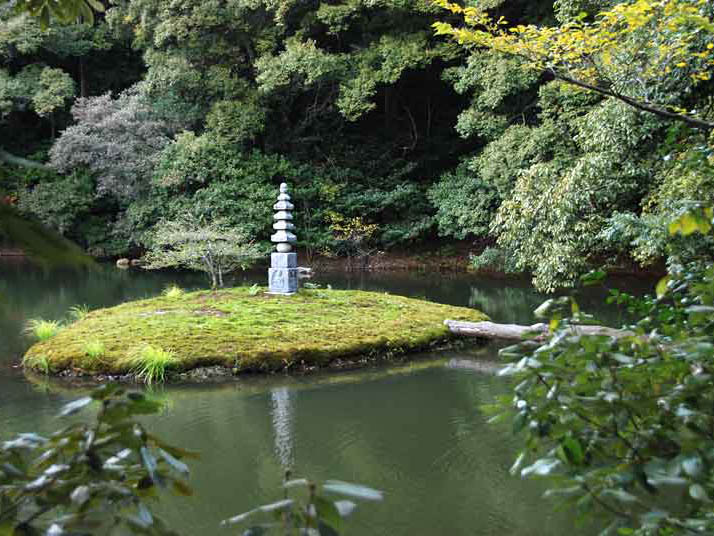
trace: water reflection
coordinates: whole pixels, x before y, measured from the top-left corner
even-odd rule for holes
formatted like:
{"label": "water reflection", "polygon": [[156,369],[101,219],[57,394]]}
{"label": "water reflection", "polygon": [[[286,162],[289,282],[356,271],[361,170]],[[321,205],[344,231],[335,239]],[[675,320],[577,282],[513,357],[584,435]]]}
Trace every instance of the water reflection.
{"label": "water reflection", "polygon": [[272,407],[272,418],[274,438],[275,452],[282,467],[286,470],[290,469],[293,464],[293,446],[292,442],[293,430],[293,401],[291,397],[291,392],[286,388],[279,388],[271,391]]}
{"label": "water reflection", "polygon": [[[539,482],[517,480],[507,473],[519,443],[506,425],[488,425],[479,408],[510,389],[506,381],[491,374],[483,362],[497,359],[491,347],[468,353],[451,353],[397,367],[323,376],[247,378],[216,386],[169,386],[160,393],[167,403],[165,414],[151,419],[150,426],[168,441],[201,452],[203,459],[193,465],[192,483],[197,497],[163,502],[161,508],[182,534],[216,534],[219,520],[281,498],[280,486],[286,467],[295,475],[318,479],[336,478],[370,485],[386,492],[385,503],[363,505],[349,525],[349,534],[409,535],[462,534],[490,536],[538,536],[563,533],[588,534],[587,530],[573,531],[569,512],[557,512],[540,498],[544,488]],[[61,403],[82,395],[84,390],[54,381],[29,383],[13,365],[29,343],[20,333],[27,318],[62,319],[71,305],[86,304],[91,308],[109,306],[128,300],[157,295],[170,282],[188,289],[206,287],[201,275],[118,270],[109,266],[93,272],[40,271],[22,264],[0,266],[0,437],[23,431],[49,432],[59,426],[54,414]],[[378,274],[320,274],[312,281],[338,288],[356,288],[388,292],[481,309],[497,321],[527,323],[533,320],[531,311],[544,299],[523,281],[490,279],[469,274],[382,273]],[[577,292],[584,309],[597,310],[616,323],[618,313],[601,309],[602,289]],[[264,283],[265,273],[240,274],[233,283]],[[636,282],[624,283],[631,289],[650,285]],[[463,365],[480,363],[471,369]]]}

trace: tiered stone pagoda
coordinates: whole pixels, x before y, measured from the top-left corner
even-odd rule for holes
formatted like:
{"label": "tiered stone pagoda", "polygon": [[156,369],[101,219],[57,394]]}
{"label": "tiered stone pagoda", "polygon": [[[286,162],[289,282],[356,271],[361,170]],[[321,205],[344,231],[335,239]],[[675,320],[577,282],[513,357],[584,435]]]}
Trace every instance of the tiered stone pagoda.
{"label": "tiered stone pagoda", "polygon": [[277,202],[273,207],[275,211],[273,228],[276,232],[271,237],[271,241],[276,244],[276,252],[271,253],[271,266],[269,270],[269,293],[275,294],[288,295],[296,293],[298,289],[298,279],[297,254],[292,251],[292,246],[298,239],[292,231],[296,228],[292,222],[292,211],[294,207],[290,200],[286,183],[281,183]]}

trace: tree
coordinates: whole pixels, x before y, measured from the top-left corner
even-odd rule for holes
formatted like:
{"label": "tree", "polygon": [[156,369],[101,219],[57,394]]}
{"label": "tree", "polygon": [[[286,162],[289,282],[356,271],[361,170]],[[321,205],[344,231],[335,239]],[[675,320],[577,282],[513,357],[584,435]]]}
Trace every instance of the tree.
{"label": "tree", "polygon": [[265,254],[262,248],[250,241],[241,230],[227,225],[224,221],[218,220],[207,223],[203,223],[194,219],[188,214],[175,220],[158,222],[148,251],[144,257],[142,266],[147,269],[182,268],[207,272],[213,289],[224,285],[224,276],[238,269],[244,269]]}
{"label": "tree", "polygon": [[97,177],[97,190],[100,195],[110,195],[123,202],[137,197],[148,184],[161,150],[169,143],[172,132],[172,127],[155,115],[136,87],[114,98],[109,93],[102,96],[78,99],[71,110],[76,123],[63,131],[61,135],[50,151],[51,165],[56,170],[66,173],[78,168],[89,168]]}
{"label": "tree", "polygon": [[600,12],[589,23],[587,12],[558,26],[510,25],[503,17],[496,19],[479,7],[464,7],[446,0],[437,0],[438,4],[454,13],[463,15],[468,28],[456,28],[447,23],[439,22],[433,24],[438,34],[450,35],[463,45],[487,48],[523,59],[526,68],[546,72],[556,79],[622,102],[637,109],[667,119],[680,121],[694,128],[712,131],[714,122],[706,109],[686,108],[688,94],[694,92],[699,85],[710,81],[714,70],[714,26],[711,3],[697,0],[643,0],[619,2],[612,9]]}
{"label": "tree", "polygon": [[83,19],[91,25],[94,21],[94,11],[101,12],[105,11],[104,5],[98,0],[13,0],[10,4],[15,11],[19,13],[28,13],[39,20],[43,27],[48,27],[52,19],[62,22],[73,22],[79,19]]}

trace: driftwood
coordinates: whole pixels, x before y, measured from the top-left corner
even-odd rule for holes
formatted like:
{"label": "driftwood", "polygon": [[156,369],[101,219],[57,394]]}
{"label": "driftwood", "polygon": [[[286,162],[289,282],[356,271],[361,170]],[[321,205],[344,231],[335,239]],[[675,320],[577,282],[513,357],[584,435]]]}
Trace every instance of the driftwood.
{"label": "driftwood", "polygon": [[[544,339],[548,332],[548,324],[539,323],[528,326],[513,324],[502,324],[486,321],[476,323],[450,320],[446,319],[444,323],[452,333],[459,335],[489,339],[514,340],[524,340],[536,334],[535,339],[540,340]],[[635,335],[632,331],[616,329],[602,326],[579,325],[570,327],[576,334],[587,335],[603,335],[615,337],[622,337]]]}

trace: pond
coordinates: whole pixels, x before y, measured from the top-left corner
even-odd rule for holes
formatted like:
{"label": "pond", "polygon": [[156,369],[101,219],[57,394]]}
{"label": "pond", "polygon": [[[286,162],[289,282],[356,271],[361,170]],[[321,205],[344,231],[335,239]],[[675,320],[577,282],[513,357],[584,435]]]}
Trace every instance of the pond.
{"label": "pond", "polygon": [[[240,533],[218,527],[219,520],[281,498],[279,486],[286,467],[297,477],[354,481],[385,491],[384,503],[363,503],[348,524],[346,534],[405,535],[458,534],[530,536],[568,533],[589,535],[593,530],[573,527],[573,516],[541,498],[544,483],[513,478],[508,471],[519,443],[506,424],[490,425],[480,407],[509,389],[508,381],[487,372],[454,364],[496,362],[497,347],[489,346],[472,350],[424,356],[410,364],[348,372],[299,377],[248,377],[218,385],[177,385],[153,390],[166,401],[164,413],[152,419],[151,428],[171,443],[201,452],[202,459],[191,464],[195,497],[165,500],[158,508],[183,535]],[[81,390],[59,382],[29,383],[16,366],[29,341],[21,332],[28,318],[62,319],[72,305],[85,304],[93,309],[158,294],[170,282],[186,288],[204,288],[205,282],[201,275],[120,270],[108,265],[90,272],[44,271],[20,261],[2,261],[0,268],[0,440],[23,431],[48,432],[59,426],[54,414],[62,403],[82,395]],[[498,322],[533,322],[531,311],[544,299],[523,280],[487,278],[470,274],[391,273],[321,274],[313,282],[338,288],[378,290],[483,310]],[[582,309],[604,313],[607,323],[617,323],[619,313],[602,309],[603,289],[577,293]],[[620,280],[618,287],[638,292],[651,288],[652,281]],[[264,273],[239,274],[231,284],[264,283]]]}

